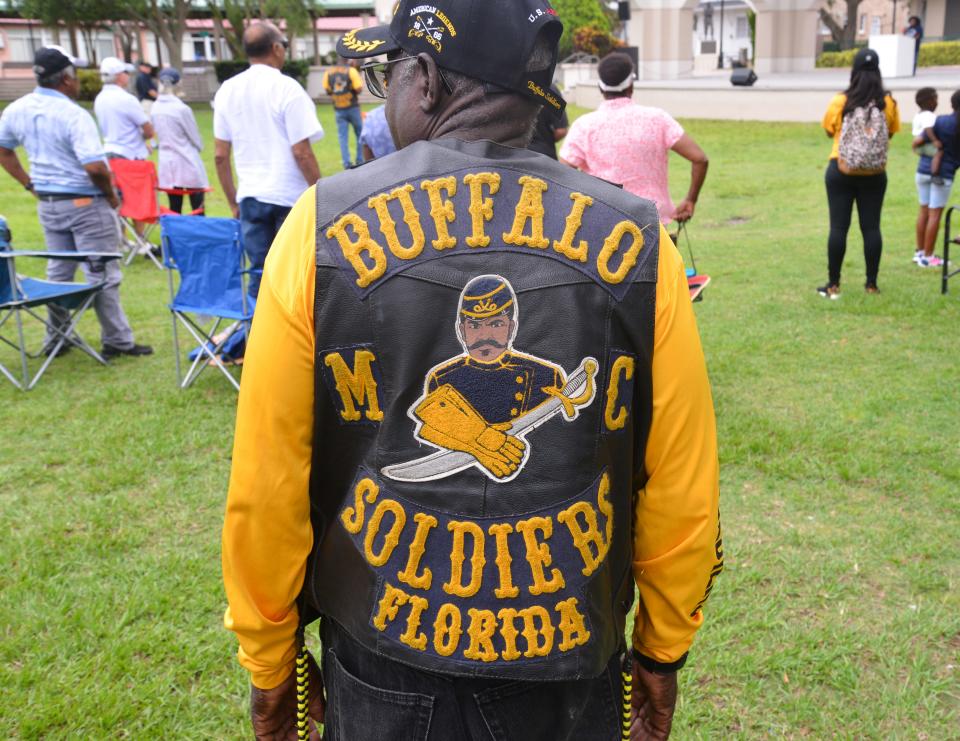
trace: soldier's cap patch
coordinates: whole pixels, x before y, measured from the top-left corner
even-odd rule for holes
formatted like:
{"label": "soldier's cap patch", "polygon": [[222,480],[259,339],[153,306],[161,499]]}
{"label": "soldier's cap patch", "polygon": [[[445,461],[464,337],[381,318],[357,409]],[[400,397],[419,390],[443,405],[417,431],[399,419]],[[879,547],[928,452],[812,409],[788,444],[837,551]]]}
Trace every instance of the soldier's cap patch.
{"label": "soldier's cap patch", "polygon": [[[556,89],[551,88],[558,55],[558,43],[564,27],[547,0],[435,0],[426,3],[421,0],[399,0],[390,24],[351,30],[338,41],[337,51],[342,57],[356,59],[378,56],[401,50],[411,56],[426,53],[433,57],[439,66],[485,82],[488,93],[513,92],[531,98],[559,117],[566,105]],[[546,41],[551,53],[549,59],[533,61],[538,42]]]}
{"label": "soldier's cap patch", "polygon": [[462,299],[460,312],[462,317],[473,319],[484,319],[504,313],[512,309],[514,305],[515,299],[507,281],[484,277],[475,281],[467,287]]}

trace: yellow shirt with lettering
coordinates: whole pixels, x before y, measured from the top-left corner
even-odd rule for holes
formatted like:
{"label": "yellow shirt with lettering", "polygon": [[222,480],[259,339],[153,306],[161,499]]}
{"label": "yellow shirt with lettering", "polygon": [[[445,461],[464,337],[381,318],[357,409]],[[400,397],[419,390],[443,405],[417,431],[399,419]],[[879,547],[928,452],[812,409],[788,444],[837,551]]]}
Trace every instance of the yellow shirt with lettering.
{"label": "yellow shirt with lettering", "polygon": [[[839,93],[832,98],[822,120],[822,127],[829,135],[833,137],[831,153],[829,159],[839,159],[839,145],[843,119],[843,108],[846,103],[847,98],[845,94]],[[891,137],[900,130],[901,125],[899,111],[896,100],[888,93],[885,98],[885,106],[884,111],[889,133]]]}
{"label": "yellow shirt with lettering", "polygon": [[[298,615],[295,603],[305,577],[305,564],[313,545],[309,496],[314,404],[315,187],[300,197],[278,234],[267,259],[243,372],[222,544],[222,566],[228,604],[223,623],[239,637],[239,661],[250,673],[253,684],[265,690],[277,686],[292,672]],[[691,618],[691,606],[701,603],[723,561],[719,538],[719,478],[715,421],[708,379],[681,258],[661,225],[653,362],[653,415],[645,456],[648,483],[636,499],[633,569],[639,597],[632,644],[641,653],[659,662],[674,662],[688,650],[703,619],[698,609]]]}

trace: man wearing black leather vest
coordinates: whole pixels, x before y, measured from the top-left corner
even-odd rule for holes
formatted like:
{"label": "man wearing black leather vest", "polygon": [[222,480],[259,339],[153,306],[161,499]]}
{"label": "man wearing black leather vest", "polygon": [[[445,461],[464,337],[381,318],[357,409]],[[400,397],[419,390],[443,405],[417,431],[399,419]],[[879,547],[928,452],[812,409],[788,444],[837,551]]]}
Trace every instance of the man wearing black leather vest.
{"label": "man wearing black leather vest", "polygon": [[[364,68],[372,93],[388,93],[386,113],[399,152],[319,182],[294,207],[269,254],[244,371],[223,540],[227,627],[238,635],[240,663],[251,672],[253,725],[258,738],[296,738],[294,665],[304,624],[321,616],[322,672],[310,662],[310,714],[333,741],[488,739],[621,739],[623,666],[633,681],[626,727],[631,739],[668,737],[676,698],[676,676],[703,618],[701,609],[722,567],[715,425],[711,397],[681,259],[660,226],[654,205],[524,148],[541,105],[562,112],[564,102],[549,91],[562,26],[550,6],[537,0],[436,0],[430,5],[401,0],[391,25],[350,32],[337,49],[346,58],[388,57]],[[627,616],[637,603],[627,642]]]}

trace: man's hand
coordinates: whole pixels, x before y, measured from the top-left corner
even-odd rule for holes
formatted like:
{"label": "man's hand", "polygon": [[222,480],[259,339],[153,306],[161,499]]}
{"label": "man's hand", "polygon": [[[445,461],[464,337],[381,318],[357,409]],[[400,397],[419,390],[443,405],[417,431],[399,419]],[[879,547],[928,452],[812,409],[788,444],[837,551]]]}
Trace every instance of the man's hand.
{"label": "man's hand", "polygon": [[[297,718],[296,673],[295,670],[283,683],[270,690],[264,690],[251,686],[251,718],[256,740],[261,741],[297,741]],[[308,715],[317,724],[323,723],[325,714],[325,704],[322,677],[318,667],[312,656],[308,656],[309,696]],[[316,726],[312,727],[310,737],[312,741],[321,741]]]}
{"label": "man's hand", "polygon": [[677,696],[677,673],[657,674],[646,670],[635,660],[633,666],[630,736],[630,741],[665,741],[670,734]]}
{"label": "man's hand", "polygon": [[121,201],[117,196],[115,192],[112,192],[105,197],[108,203],[113,210],[118,210],[121,205]]}
{"label": "man's hand", "polygon": [[685,199],[677,205],[673,215],[674,220],[680,223],[686,222],[693,217],[695,209],[695,203],[689,199]]}
{"label": "man's hand", "polygon": [[232,202],[228,204],[234,219],[240,219],[240,211],[239,206],[236,202]]}

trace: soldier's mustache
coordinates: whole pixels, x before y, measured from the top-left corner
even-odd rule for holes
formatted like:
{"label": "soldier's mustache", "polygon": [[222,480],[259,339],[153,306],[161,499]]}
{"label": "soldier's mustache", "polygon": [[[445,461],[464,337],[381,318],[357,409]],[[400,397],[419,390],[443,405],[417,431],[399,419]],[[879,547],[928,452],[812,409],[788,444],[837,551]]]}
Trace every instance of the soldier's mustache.
{"label": "soldier's mustache", "polygon": [[478,349],[485,346],[491,346],[497,349],[505,349],[507,345],[498,342],[492,339],[482,339],[468,346],[469,351],[470,350]]}

